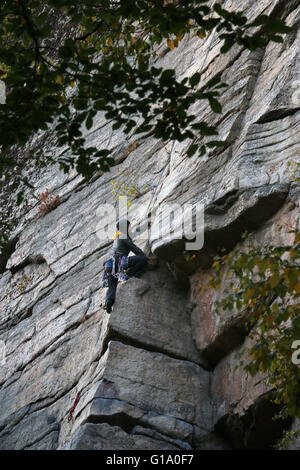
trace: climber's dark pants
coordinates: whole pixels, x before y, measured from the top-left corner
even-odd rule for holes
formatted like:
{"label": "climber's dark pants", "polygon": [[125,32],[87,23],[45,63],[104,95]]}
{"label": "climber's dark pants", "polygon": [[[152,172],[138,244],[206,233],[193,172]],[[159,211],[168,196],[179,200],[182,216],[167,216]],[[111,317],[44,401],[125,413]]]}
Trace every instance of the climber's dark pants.
{"label": "climber's dark pants", "polygon": [[137,256],[132,256],[128,258],[128,268],[129,268],[126,272],[127,275],[131,277],[133,276],[137,277],[142,274],[147,263],[147,259],[145,256],[141,255],[135,255]]}
{"label": "climber's dark pants", "polygon": [[106,295],[106,303],[109,299],[110,300],[113,302],[114,302],[116,294],[117,285],[118,283],[118,279],[114,276],[110,274],[109,273],[108,282],[108,287]]}
{"label": "climber's dark pants", "polygon": [[[143,271],[146,266],[147,262],[147,258],[141,254],[136,256],[132,256],[128,258],[128,269],[125,273],[130,277],[137,277],[142,274]],[[118,281],[116,277],[110,274],[109,273],[108,282],[108,287],[106,295],[106,302],[110,300],[114,303]],[[111,269],[108,268],[107,271],[111,273]]]}

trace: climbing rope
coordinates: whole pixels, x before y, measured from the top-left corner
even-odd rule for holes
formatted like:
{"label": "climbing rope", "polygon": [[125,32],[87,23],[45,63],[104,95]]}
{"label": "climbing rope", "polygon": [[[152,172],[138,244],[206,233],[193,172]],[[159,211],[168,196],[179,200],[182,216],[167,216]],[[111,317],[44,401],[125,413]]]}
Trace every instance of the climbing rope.
{"label": "climbing rope", "polygon": [[111,132],[109,137],[108,148],[110,147],[111,142],[113,134],[113,129],[111,129]]}
{"label": "climbing rope", "polygon": [[[144,215],[142,219],[142,222],[148,216],[151,205],[156,195],[158,187],[160,186],[160,183],[165,170],[169,163],[171,158],[172,153],[174,149],[176,141],[174,141],[171,149],[169,153],[168,158],[163,168],[162,168],[160,177],[158,183],[152,193],[152,196],[149,203]],[[140,233],[141,229],[139,226],[136,231],[136,232]]]}
{"label": "climbing rope", "polygon": [[205,64],[209,53],[211,49],[214,37],[216,30],[216,26],[211,34],[211,37],[208,48],[201,65],[199,73],[202,74],[203,70]]}
{"label": "climbing rope", "polygon": [[[148,216],[151,205],[156,195],[158,187],[159,187],[165,169],[169,163],[175,144],[176,141],[174,141],[173,144],[171,151],[169,153],[168,159],[161,172],[161,175],[158,183],[155,189],[153,191],[153,184],[152,187],[152,196],[144,216],[142,219],[142,222]],[[199,73],[202,74],[203,69],[205,65],[208,55],[211,49],[216,30],[216,26],[211,34],[211,36],[210,41],[208,46],[207,51],[202,62]],[[139,226],[136,231],[140,233],[141,229]]]}
{"label": "climbing rope", "polygon": [[68,412],[69,414],[68,418],[68,422],[70,422],[72,420],[73,412],[74,412],[79,400],[80,395],[79,391],[76,396],[75,400],[72,407]]}
{"label": "climbing rope", "polygon": [[160,178],[152,194],[152,197],[148,205],[148,207],[145,216],[149,213],[150,206],[156,195],[156,193],[162,179],[164,172],[170,161],[172,153],[174,149],[176,141],[174,141],[171,149],[169,153],[168,158],[161,172]]}

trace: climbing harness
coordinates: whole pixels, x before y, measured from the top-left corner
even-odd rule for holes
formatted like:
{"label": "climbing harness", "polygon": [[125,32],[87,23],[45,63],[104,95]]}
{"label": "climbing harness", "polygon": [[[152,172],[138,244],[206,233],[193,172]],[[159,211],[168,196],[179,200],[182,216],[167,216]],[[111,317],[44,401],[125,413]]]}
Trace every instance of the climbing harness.
{"label": "climbing harness", "polygon": [[104,288],[109,287],[108,282],[109,274],[121,281],[127,280],[127,276],[126,271],[128,268],[128,256],[118,256],[116,257],[110,257],[107,261],[103,263],[104,269],[101,277],[100,284],[100,288]]}
{"label": "climbing harness", "polygon": [[108,260],[103,264],[104,268],[101,278],[100,283],[100,288],[104,288],[109,287],[108,282],[109,275],[111,275],[118,279],[120,281],[126,280],[126,271],[128,268],[128,257],[124,256],[118,258],[118,262],[117,263],[114,257],[113,257]]}
{"label": "climbing harness", "polygon": [[72,420],[73,412],[74,412],[79,400],[80,395],[79,391],[76,396],[75,400],[72,407],[68,412],[69,414],[68,418],[68,422],[70,422]]}
{"label": "climbing harness", "polygon": [[104,288],[109,287],[108,282],[110,271],[108,271],[108,268],[112,270],[113,268],[113,261],[114,260],[110,259],[103,263],[103,265],[104,269],[101,277],[100,284],[100,288]]}
{"label": "climbing harness", "polygon": [[125,281],[128,279],[127,271],[128,267],[128,257],[126,256],[122,256],[120,261],[117,275],[120,282]]}

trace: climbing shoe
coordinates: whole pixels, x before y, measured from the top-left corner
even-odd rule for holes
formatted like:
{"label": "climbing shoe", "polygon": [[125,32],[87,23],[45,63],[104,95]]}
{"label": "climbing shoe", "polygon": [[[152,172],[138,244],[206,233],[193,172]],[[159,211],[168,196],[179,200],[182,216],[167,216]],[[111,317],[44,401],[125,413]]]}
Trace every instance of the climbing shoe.
{"label": "climbing shoe", "polygon": [[109,300],[105,303],[104,308],[107,312],[107,313],[111,313],[113,303],[112,300]]}
{"label": "climbing shoe", "polygon": [[129,280],[130,277],[126,274],[121,274],[119,277],[119,282],[122,284]]}

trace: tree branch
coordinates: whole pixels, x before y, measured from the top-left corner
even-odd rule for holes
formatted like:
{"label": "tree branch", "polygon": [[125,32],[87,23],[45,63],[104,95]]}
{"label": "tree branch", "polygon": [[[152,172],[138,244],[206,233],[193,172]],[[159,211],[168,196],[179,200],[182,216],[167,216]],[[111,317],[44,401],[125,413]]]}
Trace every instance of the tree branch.
{"label": "tree branch", "polygon": [[101,22],[97,24],[97,26],[91,31],[82,36],[78,36],[74,38],[74,41],[80,41],[84,40],[91,35],[97,31],[100,27],[104,25],[108,27],[108,24],[105,22],[101,20]]}
{"label": "tree branch", "polygon": [[37,62],[40,55],[39,43],[35,33],[34,26],[28,14],[23,0],[18,0],[18,3],[22,11],[27,27],[27,29],[35,45],[36,57],[34,69],[36,71]]}

